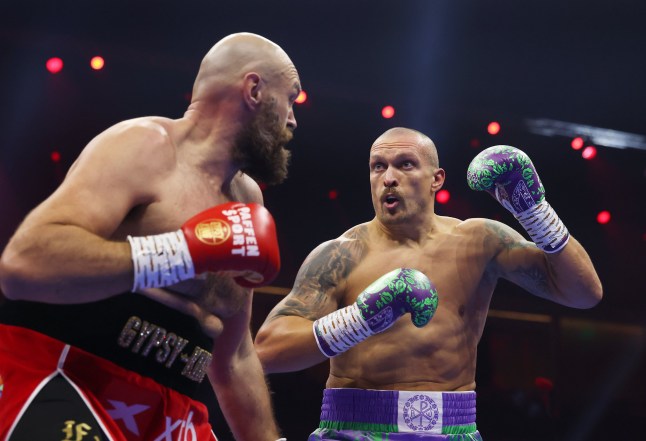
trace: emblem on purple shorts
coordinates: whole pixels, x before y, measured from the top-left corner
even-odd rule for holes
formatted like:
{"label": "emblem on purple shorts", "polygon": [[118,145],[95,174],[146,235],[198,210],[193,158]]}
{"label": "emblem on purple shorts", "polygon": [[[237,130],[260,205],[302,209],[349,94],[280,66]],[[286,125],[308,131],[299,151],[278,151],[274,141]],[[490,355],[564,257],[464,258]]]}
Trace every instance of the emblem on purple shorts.
{"label": "emblem on purple shorts", "polygon": [[404,422],[414,431],[430,431],[438,421],[439,417],[439,410],[437,405],[433,399],[426,395],[421,394],[417,394],[408,399],[404,406],[403,411]]}

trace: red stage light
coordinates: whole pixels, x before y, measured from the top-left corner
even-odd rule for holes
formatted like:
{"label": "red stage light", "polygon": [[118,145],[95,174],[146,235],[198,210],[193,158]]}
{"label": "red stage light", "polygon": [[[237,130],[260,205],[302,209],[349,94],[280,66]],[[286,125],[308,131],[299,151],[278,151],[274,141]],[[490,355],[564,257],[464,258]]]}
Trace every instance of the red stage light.
{"label": "red stage light", "polygon": [[551,379],[544,377],[536,377],[534,381],[534,383],[537,388],[538,389],[542,391],[548,392],[552,390],[554,386],[553,382]]}
{"label": "red stage light", "polygon": [[501,128],[500,124],[498,122],[492,121],[494,122],[490,122],[487,127],[487,130],[490,135],[495,135],[499,133]]}
{"label": "red stage light", "polygon": [[470,147],[475,148],[476,148],[480,147],[481,143],[479,139],[477,138],[472,138],[470,141]]}
{"label": "red stage light", "polygon": [[57,163],[60,161],[61,157],[60,153],[57,151],[53,151],[50,155],[51,161]]}
{"label": "red stage light", "polygon": [[579,150],[583,147],[584,143],[584,142],[583,138],[579,137],[575,137],[571,142],[571,147],[575,150]]}
{"label": "red stage light", "polygon": [[584,149],[582,153],[582,157],[587,160],[590,160],[597,156],[597,151],[595,147],[593,146],[589,146]]}
{"label": "red stage light", "polygon": [[99,56],[94,56],[90,61],[90,66],[95,70],[101,70],[104,66],[105,62],[103,58]]}
{"label": "red stage light", "polygon": [[300,104],[304,103],[307,99],[307,93],[303,90],[301,90],[298,96],[295,101],[295,103]]}
{"label": "red stage light", "polygon": [[383,107],[381,112],[383,117],[383,118],[388,119],[392,118],[394,116],[395,112],[395,110],[393,106],[388,105],[388,106]]}
{"label": "red stage light", "polygon": [[53,57],[53,58],[48,59],[46,63],[46,67],[49,72],[53,74],[55,74],[61,71],[63,67],[63,63],[62,59],[57,57]]}
{"label": "red stage light", "polygon": [[605,210],[600,212],[597,215],[597,222],[600,224],[608,224],[611,219],[611,215],[609,211]]}
{"label": "red stage light", "polygon": [[331,200],[336,200],[338,197],[338,191],[333,189],[328,192],[328,198]]}
{"label": "red stage light", "polygon": [[436,201],[441,204],[447,204],[450,199],[450,194],[448,190],[443,189],[436,193]]}

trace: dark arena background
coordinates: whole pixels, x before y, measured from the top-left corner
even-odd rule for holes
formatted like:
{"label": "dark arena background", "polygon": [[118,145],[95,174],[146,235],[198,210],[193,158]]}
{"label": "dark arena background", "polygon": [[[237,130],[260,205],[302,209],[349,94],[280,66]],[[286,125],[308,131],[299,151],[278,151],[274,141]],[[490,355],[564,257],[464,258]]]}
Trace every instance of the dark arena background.
{"label": "dark arena background", "polygon": [[[403,126],[418,129],[435,140],[446,175],[447,202],[435,204],[439,214],[461,218],[488,217],[503,221],[525,234],[513,217],[488,195],[471,191],[466,184],[466,166],[482,148],[504,143],[523,149],[531,157],[546,188],[547,197],[573,235],[586,247],[604,284],[604,300],[592,310],[572,310],[534,297],[513,285],[499,283],[478,353],[478,426],[486,441],[575,441],[643,439],[646,408],[646,3],[636,0],[546,0],[535,2],[508,0],[419,0],[237,1],[193,0],[31,1],[3,1],[0,10],[0,244],[3,248],[24,215],[57,187],[76,156],[93,136],[120,120],[147,115],[180,117],[188,104],[193,80],[203,55],[221,36],[245,30],[266,36],[285,48],[299,71],[307,100],[294,106],[299,127],[290,146],[293,156],[289,179],[282,185],[264,189],[265,201],[278,226],[283,268],[274,286],[257,290],[252,328],[256,330],[275,303],[287,292],[304,257],[318,244],[373,216],[368,179],[367,155],[372,141],[388,127]],[[328,366],[321,365],[302,372],[269,376],[277,418],[289,441],[304,440],[317,424]],[[206,395],[220,440],[232,439],[211,394]],[[52,74],[45,65],[56,56],[62,61],[62,69]],[[103,57],[104,66],[96,71],[89,63],[94,56]],[[395,115],[382,114],[391,105]]]}

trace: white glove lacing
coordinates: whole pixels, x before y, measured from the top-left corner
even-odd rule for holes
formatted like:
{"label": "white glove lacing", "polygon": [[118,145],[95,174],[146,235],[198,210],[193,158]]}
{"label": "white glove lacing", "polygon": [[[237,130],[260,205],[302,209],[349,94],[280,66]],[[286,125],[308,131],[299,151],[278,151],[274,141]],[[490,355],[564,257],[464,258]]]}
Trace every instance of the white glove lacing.
{"label": "white glove lacing", "polygon": [[550,204],[545,199],[542,202],[527,210],[521,213],[513,214],[525,229],[537,246],[547,253],[554,253],[562,249],[566,245],[569,240],[569,232]]}
{"label": "white glove lacing", "polygon": [[169,286],[184,280],[194,278],[195,272],[184,234],[180,230],[173,232],[149,236],[138,237],[128,236],[127,238],[131,246],[132,259],[134,266],[133,292],[143,288],[153,288]]}
{"label": "white glove lacing", "polygon": [[324,339],[332,351],[336,352],[335,355],[346,351],[375,333],[371,330],[361,314],[357,304],[355,302],[351,305],[333,312],[317,320],[313,324],[313,329],[316,339],[317,344],[322,353],[329,357],[321,347],[319,340],[319,336]]}

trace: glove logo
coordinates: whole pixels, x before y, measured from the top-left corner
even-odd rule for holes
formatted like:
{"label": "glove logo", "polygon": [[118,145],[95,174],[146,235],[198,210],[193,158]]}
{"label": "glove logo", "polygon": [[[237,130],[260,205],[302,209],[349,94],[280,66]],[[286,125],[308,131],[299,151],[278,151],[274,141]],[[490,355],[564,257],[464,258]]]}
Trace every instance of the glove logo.
{"label": "glove logo", "polygon": [[426,395],[419,394],[411,397],[404,405],[403,412],[404,421],[408,426],[411,429],[415,431],[429,431],[437,424],[439,417],[439,410],[437,405],[433,399]]}
{"label": "glove logo", "polygon": [[198,240],[208,245],[217,246],[225,242],[231,236],[231,228],[227,223],[219,219],[210,219],[201,222],[196,225],[194,231]]}

